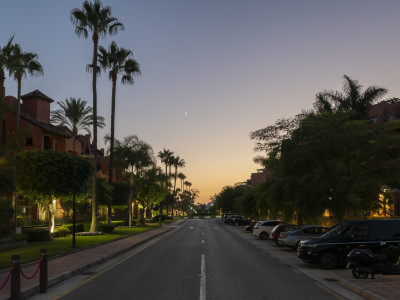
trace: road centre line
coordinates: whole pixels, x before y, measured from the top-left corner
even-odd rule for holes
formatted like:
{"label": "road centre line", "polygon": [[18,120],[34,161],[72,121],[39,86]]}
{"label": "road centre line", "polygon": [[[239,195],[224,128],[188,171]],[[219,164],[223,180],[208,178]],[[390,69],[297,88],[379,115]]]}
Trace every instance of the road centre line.
{"label": "road centre line", "polygon": [[199,300],[206,300],[206,279],[205,262],[205,254],[202,254],[201,261],[201,266],[200,283],[200,295]]}

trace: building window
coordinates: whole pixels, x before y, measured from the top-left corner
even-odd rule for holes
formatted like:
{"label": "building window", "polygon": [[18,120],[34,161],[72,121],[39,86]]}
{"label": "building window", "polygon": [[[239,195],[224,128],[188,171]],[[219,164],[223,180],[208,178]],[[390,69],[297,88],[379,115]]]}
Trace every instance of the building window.
{"label": "building window", "polygon": [[376,123],[378,118],[379,117],[372,117],[374,118],[370,118],[369,121],[371,123]]}
{"label": "building window", "polygon": [[33,137],[28,137],[26,140],[26,146],[33,146]]}

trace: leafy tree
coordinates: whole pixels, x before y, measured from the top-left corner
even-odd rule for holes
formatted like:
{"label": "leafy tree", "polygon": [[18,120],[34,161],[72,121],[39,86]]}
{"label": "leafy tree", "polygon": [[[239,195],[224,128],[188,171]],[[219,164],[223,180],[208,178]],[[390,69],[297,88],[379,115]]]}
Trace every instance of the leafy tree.
{"label": "leafy tree", "polygon": [[15,168],[14,164],[12,160],[9,156],[6,151],[0,149],[0,194],[6,194],[11,195],[12,193],[15,189]]}
{"label": "leafy tree", "polygon": [[[93,100],[93,139],[92,144],[95,161],[97,161],[97,124],[98,120],[97,111],[97,75],[98,69],[97,65],[98,61],[98,45],[99,37],[102,36],[117,34],[118,30],[123,30],[124,28],[123,24],[118,22],[118,19],[111,16],[111,8],[108,6],[103,6],[100,0],[95,0],[93,4],[88,1],[84,1],[82,5],[82,10],[76,8],[71,11],[70,19],[75,26],[75,32],[79,37],[82,36],[86,39],[91,32],[93,45],[93,56],[91,65],[93,70],[92,84]],[[96,176],[96,170],[94,170],[93,179],[93,187],[94,187],[92,211],[92,221],[90,231],[95,233],[97,230],[97,209]]]}
{"label": "leafy tree", "polygon": [[225,213],[228,212],[233,212],[235,204],[236,198],[242,195],[244,191],[244,187],[239,185],[235,185],[237,186],[226,186],[222,189],[220,193],[216,195],[215,199],[216,199],[218,207]]}
{"label": "leafy tree", "polygon": [[[66,99],[64,102],[56,102],[62,108],[52,111],[51,112],[51,123],[61,126],[65,126],[69,129],[75,134],[78,134],[81,130],[85,130],[90,135],[90,126],[93,125],[93,110],[91,106],[87,106],[87,101],[70,97],[70,100]],[[98,115],[97,120],[97,124],[99,128],[105,128],[104,117]]]}
{"label": "leafy tree", "polygon": [[135,197],[136,196],[134,186],[135,182],[134,180],[136,175],[140,173],[140,171],[153,166],[155,162],[155,160],[151,146],[134,135],[126,137],[121,141],[115,139],[115,159],[116,165],[120,167],[125,173],[128,177],[130,188],[130,193],[128,203],[129,226],[132,227],[132,204]]}
{"label": "leafy tree", "polygon": [[365,120],[368,115],[368,111],[372,104],[376,103],[378,100],[386,94],[388,90],[382,87],[374,86],[369,87],[362,93],[362,87],[358,81],[352,79],[348,76],[344,74],[344,79],[343,92],[328,90],[321,92],[316,95],[316,102],[313,104],[317,112],[351,111],[355,114],[352,118],[361,120]]}
{"label": "leafy tree", "polygon": [[[134,84],[134,74],[140,74],[140,67],[136,60],[132,59],[133,52],[124,48],[119,48],[115,42],[112,42],[109,47],[108,51],[103,47],[99,45],[99,65],[104,71],[109,72],[109,78],[112,82],[111,117],[110,153],[109,174],[108,183],[112,184],[113,169],[114,147],[115,117],[116,88],[118,75],[122,75],[121,80],[121,84]],[[111,202],[108,208],[108,221],[111,222]]]}
{"label": "leafy tree", "polygon": [[[21,87],[22,77],[29,75],[43,75],[43,69],[41,65],[37,60],[37,54],[28,52],[24,52],[21,48],[19,44],[14,44],[10,52],[9,57],[9,61],[7,65],[8,70],[10,75],[17,81],[18,85],[18,94],[17,98],[18,102],[17,104],[16,127],[16,136],[18,137],[19,130],[20,114]],[[17,140],[17,146],[19,143]]]}
{"label": "leafy tree", "polygon": [[350,211],[362,211],[374,206],[378,198],[379,187],[389,178],[398,177],[397,170],[399,166],[399,149],[396,145],[400,143],[400,137],[395,129],[399,126],[395,121],[381,126],[372,126],[365,121],[352,121],[351,114],[343,112],[336,113],[316,114],[310,114],[301,121],[299,128],[294,131],[290,139],[284,140],[281,147],[282,153],[276,173],[276,181],[273,187],[275,197],[279,196],[279,202],[287,207],[293,206],[298,214],[298,222],[302,223],[303,217],[314,222],[327,208],[339,221]]}
{"label": "leafy tree", "polygon": [[[58,152],[50,150],[46,151],[33,150],[20,152],[16,158],[17,172],[17,190],[20,195],[24,197],[36,200],[43,206],[46,206],[48,213],[49,221],[49,227],[54,226],[54,209],[51,201],[56,198],[60,198],[64,200],[71,200],[73,191],[71,187],[75,186],[78,197],[85,197],[87,184],[92,170],[92,165],[87,159],[80,157],[74,157],[70,154]],[[74,163],[75,161],[75,181],[73,171]]]}

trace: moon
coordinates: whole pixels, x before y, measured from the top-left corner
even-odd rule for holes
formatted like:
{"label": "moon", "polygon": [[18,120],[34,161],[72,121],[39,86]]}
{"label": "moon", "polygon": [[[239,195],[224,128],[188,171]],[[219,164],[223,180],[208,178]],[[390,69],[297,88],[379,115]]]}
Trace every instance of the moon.
{"label": "moon", "polygon": [[188,114],[188,113],[187,110],[184,114],[185,118]]}

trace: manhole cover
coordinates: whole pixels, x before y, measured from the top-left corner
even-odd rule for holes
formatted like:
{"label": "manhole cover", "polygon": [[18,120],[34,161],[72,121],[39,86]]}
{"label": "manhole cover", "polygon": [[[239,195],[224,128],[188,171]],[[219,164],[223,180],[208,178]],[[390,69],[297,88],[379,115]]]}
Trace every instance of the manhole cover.
{"label": "manhole cover", "polygon": [[334,278],[322,278],[325,280],[329,282],[338,282],[340,281]]}

